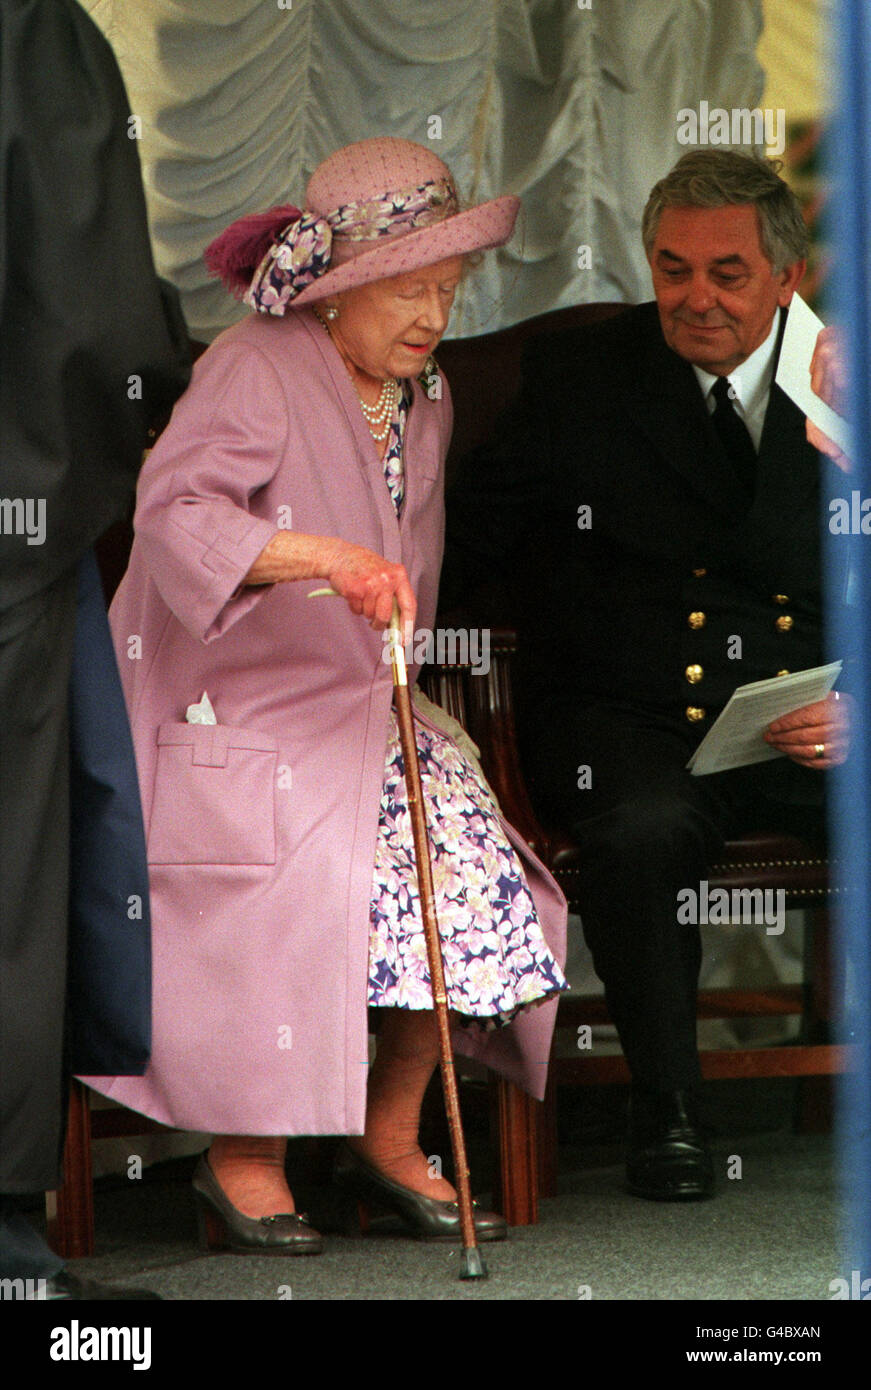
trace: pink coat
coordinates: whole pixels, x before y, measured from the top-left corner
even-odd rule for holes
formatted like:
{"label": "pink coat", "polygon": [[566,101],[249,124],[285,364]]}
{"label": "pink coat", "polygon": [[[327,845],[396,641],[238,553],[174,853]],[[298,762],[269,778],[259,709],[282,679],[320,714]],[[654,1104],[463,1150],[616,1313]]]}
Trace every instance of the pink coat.
{"label": "pink coat", "polygon": [[[308,310],[277,319],[252,315],[220,337],[195,367],[194,380],[141,473],[132,559],[110,614],[135,741],[150,862],[154,948],[154,1038],[151,1065],[144,1077],[86,1078],[98,1091],[170,1125],[213,1132],[280,1134],[362,1133],[367,1073],[368,918],[392,685],[381,638],[339,598],[306,598],[316,579],[240,590],[240,582],[277,528],[341,537],[405,564],[419,603],[417,627],[433,625],[443,540],[443,465],[451,428],[450,398],[432,402],[416,382],[406,439],[406,496],[402,519],[397,520],[376,451],[347,372],[322,327]],[[542,1095],[554,1004],[534,1010],[501,1034],[457,1036],[457,1045]],[[528,855],[530,881],[552,950],[564,959],[565,905],[555,884]],[[218,725],[187,725],[185,711],[207,691]]]}

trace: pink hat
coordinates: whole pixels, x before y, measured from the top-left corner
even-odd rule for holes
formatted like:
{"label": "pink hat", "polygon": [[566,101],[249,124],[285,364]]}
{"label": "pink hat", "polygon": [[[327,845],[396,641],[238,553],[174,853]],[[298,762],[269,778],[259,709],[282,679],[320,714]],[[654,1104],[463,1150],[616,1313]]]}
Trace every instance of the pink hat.
{"label": "pink hat", "polygon": [[351,144],[333,153],[319,166],[308,183],[305,211],[285,205],[235,222],[205,252],[208,267],[252,307],[271,314],[283,314],[288,306],[299,307],[366,283],[403,274],[457,255],[503,245],[512,233],[520,202],[510,194],[461,211],[448,167],[430,149],[403,139],[380,137]]}

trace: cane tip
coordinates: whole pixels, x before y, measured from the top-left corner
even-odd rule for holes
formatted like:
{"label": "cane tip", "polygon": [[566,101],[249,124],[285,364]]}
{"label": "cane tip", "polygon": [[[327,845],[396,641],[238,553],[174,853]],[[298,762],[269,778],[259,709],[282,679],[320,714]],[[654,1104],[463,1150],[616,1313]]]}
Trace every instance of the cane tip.
{"label": "cane tip", "polygon": [[459,1279],[464,1280],[476,1279],[481,1278],[485,1280],[488,1276],[488,1271],[480,1250],[476,1247],[468,1247],[463,1250],[461,1261]]}

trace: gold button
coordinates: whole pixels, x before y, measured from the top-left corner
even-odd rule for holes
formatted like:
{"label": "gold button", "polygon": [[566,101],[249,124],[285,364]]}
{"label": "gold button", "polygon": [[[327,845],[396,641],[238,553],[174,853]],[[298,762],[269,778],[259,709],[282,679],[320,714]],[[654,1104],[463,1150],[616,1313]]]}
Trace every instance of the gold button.
{"label": "gold button", "polygon": [[784,676],[790,674],[789,670],[784,668],[785,669],[778,670],[776,674],[778,676]]}
{"label": "gold button", "polygon": [[692,572],[693,576],[698,578],[706,575],[707,571],[705,567],[697,567],[699,568],[694,568]]}
{"label": "gold button", "polygon": [[792,629],[795,621],[791,615],[786,614],[778,617],[775,622],[776,629],[781,632],[786,632]]}
{"label": "gold button", "polygon": [[689,683],[696,684],[700,682],[703,677],[703,668],[697,664],[691,664],[685,670],[685,676]]}
{"label": "gold button", "polygon": [[686,718],[691,722],[699,722],[706,717],[706,710],[703,708],[690,706],[686,708],[685,713]]}
{"label": "gold button", "polygon": [[703,627],[706,623],[706,613],[699,611],[693,611],[688,616],[688,624],[691,629],[697,630]]}
{"label": "gold button", "polygon": [[774,594],[772,596],[773,602],[779,605],[785,605],[789,600],[788,596],[784,594]]}

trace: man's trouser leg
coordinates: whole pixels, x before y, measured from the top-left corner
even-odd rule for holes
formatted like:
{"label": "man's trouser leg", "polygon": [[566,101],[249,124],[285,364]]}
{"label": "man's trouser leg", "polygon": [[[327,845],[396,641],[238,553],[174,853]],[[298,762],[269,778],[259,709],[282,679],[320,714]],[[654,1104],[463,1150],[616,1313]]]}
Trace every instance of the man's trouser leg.
{"label": "man's trouser leg", "polygon": [[15,606],[0,617],[0,1014],[0,1273],[5,1277],[53,1273],[63,1263],[48,1253],[14,1210],[13,1195],[45,1191],[59,1184],[65,1113],[63,1052],[67,962],[69,819],[68,690],[75,620],[76,574],[74,570],[37,597]]}
{"label": "man's trouser leg", "polygon": [[551,815],[569,827],[581,850],[579,896],[583,928],[635,1083],[655,1091],[693,1090],[700,1082],[696,1037],[696,996],[701,954],[698,925],[678,921],[678,892],[688,887],[698,892],[708,866],[722,848],[730,815],[712,780],[691,778],[684,768],[688,755],[686,741],[662,726],[637,727],[611,710],[571,710],[549,720],[536,739],[536,766],[546,773],[546,784],[538,779]]}

